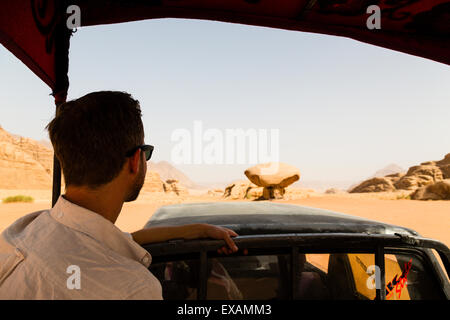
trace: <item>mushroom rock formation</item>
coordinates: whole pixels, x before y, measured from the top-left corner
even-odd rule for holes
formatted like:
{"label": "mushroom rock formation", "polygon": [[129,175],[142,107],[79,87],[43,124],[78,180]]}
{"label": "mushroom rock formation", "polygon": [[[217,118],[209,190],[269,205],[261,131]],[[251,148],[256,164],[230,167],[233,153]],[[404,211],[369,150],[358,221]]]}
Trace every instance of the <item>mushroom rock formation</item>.
{"label": "mushroom rock formation", "polygon": [[285,188],[300,179],[300,171],[296,167],[280,162],[269,162],[271,163],[259,164],[245,170],[245,174],[250,181],[256,185],[263,188],[263,193],[262,197],[265,199],[281,199],[285,193]]}

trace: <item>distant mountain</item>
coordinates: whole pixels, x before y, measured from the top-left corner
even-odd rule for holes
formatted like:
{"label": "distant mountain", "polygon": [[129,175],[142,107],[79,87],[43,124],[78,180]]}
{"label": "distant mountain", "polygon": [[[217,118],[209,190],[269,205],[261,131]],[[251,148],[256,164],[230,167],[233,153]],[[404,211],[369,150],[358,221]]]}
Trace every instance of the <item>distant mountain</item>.
{"label": "distant mountain", "polygon": [[165,181],[169,179],[173,179],[178,180],[181,185],[187,188],[195,189],[200,187],[188,177],[181,171],[166,161],[161,161],[156,163],[149,160],[147,170],[149,170],[158,173],[161,179],[161,180]]}
{"label": "distant mountain", "polygon": [[359,185],[364,181],[377,177],[384,177],[391,174],[406,172],[407,171],[398,165],[392,163],[383,168],[378,170],[372,175],[365,179],[355,183],[349,186],[347,190],[349,191],[354,189],[355,187]]}
{"label": "distant mountain", "polygon": [[406,170],[396,164],[390,164],[385,167],[375,172],[371,177],[384,177],[384,176],[396,173],[406,172]]}

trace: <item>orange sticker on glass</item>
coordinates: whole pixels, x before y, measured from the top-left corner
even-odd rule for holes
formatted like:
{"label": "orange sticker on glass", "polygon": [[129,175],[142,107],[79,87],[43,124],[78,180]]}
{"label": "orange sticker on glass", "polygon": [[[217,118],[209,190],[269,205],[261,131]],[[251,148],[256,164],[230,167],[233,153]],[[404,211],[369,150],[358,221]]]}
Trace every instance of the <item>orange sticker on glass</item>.
{"label": "orange sticker on glass", "polygon": [[410,270],[412,266],[412,259],[410,259],[409,262],[405,263],[404,269],[401,275],[400,274],[399,278],[397,273],[392,280],[386,286],[386,298],[388,299],[393,298],[398,299],[396,300],[401,299],[402,290],[407,287],[407,277]]}

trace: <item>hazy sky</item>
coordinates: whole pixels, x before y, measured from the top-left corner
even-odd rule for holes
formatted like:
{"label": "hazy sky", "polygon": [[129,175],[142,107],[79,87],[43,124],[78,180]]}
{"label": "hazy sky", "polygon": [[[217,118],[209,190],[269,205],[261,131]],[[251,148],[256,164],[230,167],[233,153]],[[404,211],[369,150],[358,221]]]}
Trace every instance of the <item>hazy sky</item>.
{"label": "hazy sky", "polygon": [[[154,161],[171,160],[171,153],[176,143],[170,139],[173,133],[182,128],[194,133],[194,121],[201,121],[204,131],[211,129],[224,134],[227,129],[274,129],[279,131],[279,160],[298,166],[302,173],[302,180],[352,181],[364,178],[390,163],[395,163],[405,168],[424,161],[441,159],[450,149],[450,68],[443,64],[342,38],[266,28],[214,22],[176,19],[162,19],[114,25],[80,28],[71,39],[69,76],[70,80],[69,100],[96,90],[126,90],[141,102],[147,143],[155,145]],[[39,140],[48,138],[44,128],[55,112],[49,88],[4,48],[0,46],[0,125],[10,132]],[[243,170],[251,165],[176,165],[196,182],[228,181],[243,177]]]}

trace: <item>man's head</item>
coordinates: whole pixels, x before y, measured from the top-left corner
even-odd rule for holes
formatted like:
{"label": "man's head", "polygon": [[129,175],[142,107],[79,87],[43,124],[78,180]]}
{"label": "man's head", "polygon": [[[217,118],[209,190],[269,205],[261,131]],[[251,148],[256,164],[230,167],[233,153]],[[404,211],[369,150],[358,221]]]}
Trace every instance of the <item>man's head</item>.
{"label": "man's head", "polygon": [[[62,104],[56,116],[47,126],[56,157],[60,161],[66,183],[66,187],[70,186],[87,187],[91,189],[96,189],[116,179],[127,164],[131,171],[137,170],[132,176],[134,180],[130,182],[129,192],[125,197],[124,201],[132,201],[136,199],[144,182],[146,171],[146,162],[142,150],[136,147],[144,143],[144,133],[139,102],[131,97],[129,93],[110,91],[102,91],[88,94],[80,98]],[[132,156],[128,155],[132,150]]]}

